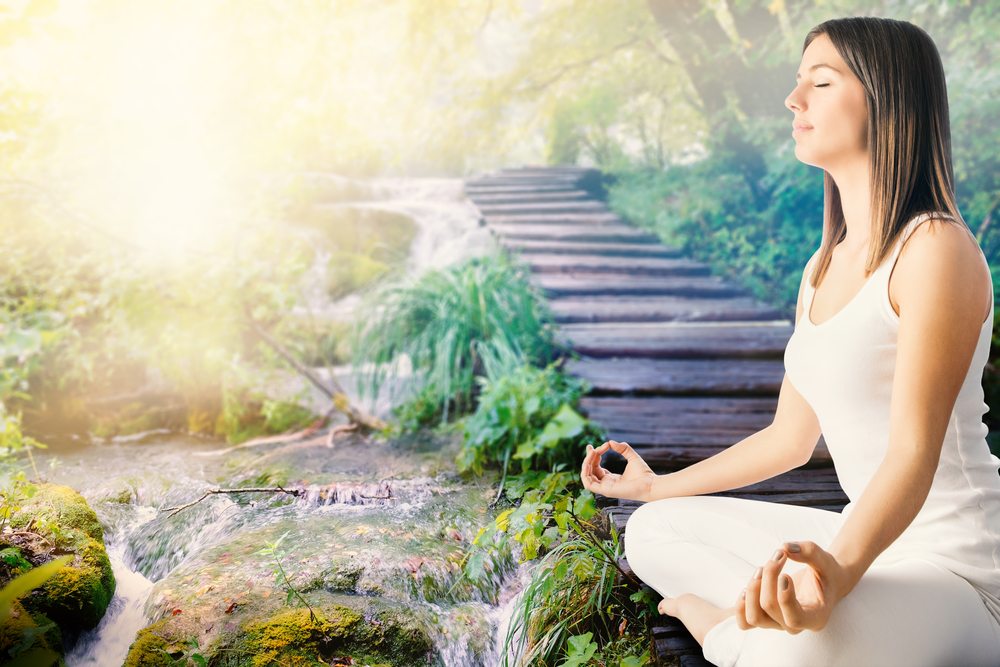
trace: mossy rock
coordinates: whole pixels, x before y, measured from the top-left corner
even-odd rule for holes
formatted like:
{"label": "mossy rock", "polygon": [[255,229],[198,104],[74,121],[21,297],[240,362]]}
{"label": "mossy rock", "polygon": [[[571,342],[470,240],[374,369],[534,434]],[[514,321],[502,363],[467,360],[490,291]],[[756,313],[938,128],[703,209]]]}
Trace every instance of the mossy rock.
{"label": "mossy rock", "polygon": [[335,657],[351,657],[360,664],[412,666],[430,664],[428,658],[434,647],[427,635],[403,614],[387,610],[366,615],[348,606],[332,605],[316,608],[317,616],[313,617],[308,609],[286,609],[266,619],[249,622],[243,626],[240,639],[232,648],[230,655],[247,657],[254,667],[276,664],[289,665],[312,665],[317,655],[328,661]]}
{"label": "mossy rock", "polygon": [[183,646],[164,637],[164,631],[169,632],[165,627],[169,619],[164,619],[145,628],[140,631],[131,645],[123,667],[171,667],[175,662],[173,655],[179,657],[183,651]]}
{"label": "mossy rock", "polygon": [[81,631],[94,628],[104,615],[115,591],[115,579],[103,541],[103,529],[96,515],[82,496],[70,487],[43,483],[37,485],[37,493],[23,503],[21,509],[11,517],[11,525],[15,528],[36,530],[39,525],[53,527],[48,536],[55,542],[56,548],[52,555],[71,554],[75,556],[69,565],[22,599],[25,608],[33,614],[41,613],[52,619],[66,635],[74,636]]}
{"label": "mossy rock", "polygon": [[[306,608],[273,607],[265,608],[253,605],[253,612],[227,632],[220,635],[207,646],[196,649],[209,664],[218,667],[286,665],[315,665],[318,658],[328,663],[335,658],[352,658],[356,663],[379,667],[417,667],[434,665],[434,644],[406,607],[377,598],[350,596],[326,596],[323,602],[312,604],[315,616]],[[131,646],[124,667],[159,667],[173,664],[172,660],[189,651],[196,627],[182,614],[164,618],[141,631]]]}

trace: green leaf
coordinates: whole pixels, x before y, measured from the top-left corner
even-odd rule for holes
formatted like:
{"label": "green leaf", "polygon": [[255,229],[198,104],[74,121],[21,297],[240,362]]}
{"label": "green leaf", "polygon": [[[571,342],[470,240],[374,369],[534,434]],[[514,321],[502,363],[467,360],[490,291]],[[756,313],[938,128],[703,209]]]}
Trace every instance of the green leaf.
{"label": "green leaf", "polygon": [[628,656],[621,658],[620,667],[643,667],[649,664],[649,660],[650,658],[648,650],[640,656]]}
{"label": "green leaf", "polygon": [[74,557],[66,555],[44,564],[16,577],[0,590],[0,621],[5,620],[9,617],[13,601],[28,592],[40,586],[60,571]]}
{"label": "green leaf", "polygon": [[510,523],[510,518],[514,511],[514,507],[510,509],[506,510],[496,517],[495,521],[495,525],[498,530],[507,531]]}
{"label": "green leaf", "polygon": [[573,636],[568,639],[568,652],[567,659],[563,662],[559,664],[559,667],[579,667],[586,664],[594,655],[598,649],[597,644],[591,641],[593,633],[589,632],[582,635],[577,635]]}
{"label": "green leaf", "polygon": [[575,437],[584,431],[587,421],[567,403],[563,403],[557,413],[547,424],[538,438],[540,448],[545,449],[553,447],[561,441]]}

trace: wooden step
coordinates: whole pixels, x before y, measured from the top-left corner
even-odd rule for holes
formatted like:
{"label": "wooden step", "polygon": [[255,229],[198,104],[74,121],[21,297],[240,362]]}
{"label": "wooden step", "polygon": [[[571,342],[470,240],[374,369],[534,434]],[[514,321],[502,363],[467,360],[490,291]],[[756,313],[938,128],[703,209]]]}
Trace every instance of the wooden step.
{"label": "wooden step", "polygon": [[530,225],[534,226],[553,225],[616,225],[628,229],[636,229],[624,224],[623,220],[616,214],[608,211],[596,211],[592,212],[576,212],[552,213],[532,212],[501,214],[487,214],[483,216],[488,225]]}
{"label": "wooden step", "polygon": [[575,213],[611,213],[603,202],[591,199],[577,201],[545,202],[491,203],[476,201],[477,206],[482,214],[488,218],[511,216],[545,215]]}
{"label": "wooden step", "polygon": [[533,274],[530,280],[550,297],[579,296],[623,296],[632,295],[665,296],[734,297],[747,295],[747,289],[712,275],[659,277],[639,276],[603,271],[578,271],[568,274]]}
{"label": "wooden step", "polygon": [[780,322],[677,322],[576,324],[560,325],[557,337],[581,355],[596,357],[693,358],[764,358],[781,359],[793,329],[791,323]]}
{"label": "wooden step", "polygon": [[652,296],[637,295],[633,296],[596,296],[551,298],[548,303],[557,323],[611,322],[713,321],[762,320],[778,320],[787,319],[782,311],[767,306],[750,297],[698,297],[687,295],[664,295]]}
{"label": "wooden step", "polygon": [[520,176],[510,175],[493,177],[476,181],[467,182],[466,188],[479,189],[486,187],[544,187],[561,186],[565,188],[577,188],[581,177],[573,174],[558,175],[544,177],[530,176]]}
{"label": "wooden step", "polygon": [[532,194],[475,194],[469,198],[481,209],[482,205],[548,202],[572,202],[592,199],[592,195],[585,190],[567,190],[552,192],[540,192]]}
{"label": "wooden step", "polygon": [[680,257],[682,252],[678,249],[662,245],[656,242],[638,243],[617,243],[583,242],[540,240],[516,240],[506,239],[502,245],[510,251],[519,253],[523,257],[527,259],[536,254],[550,254],[562,256],[584,255],[597,254],[610,257]]}
{"label": "wooden step", "polygon": [[710,275],[710,267],[700,262],[686,258],[632,258],[610,257],[599,255],[577,255],[570,257],[554,254],[533,254],[523,258],[535,273],[558,274],[585,272],[607,272],[628,275],[647,276]]}
{"label": "wooden step", "polygon": [[512,195],[530,195],[542,193],[558,193],[573,192],[580,189],[576,183],[522,184],[487,184],[475,185],[467,182],[463,188],[468,197],[473,199],[478,196],[495,194]]}
{"label": "wooden step", "polygon": [[590,174],[600,174],[599,170],[593,167],[580,166],[576,165],[520,165],[522,166],[501,169],[496,173],[505,174],[513,173],[518,174],[535,174],[566,173],[583,175]]}
{"label": "wooden step", "polygon": [[621,358],[602,359],[587,357],[566,362],[565,371],[587,381],[591,386],[590,395],[607,395],[613,393],[639,395],[690,395],[777,396],[784,377],[784,361],[776,359],[649,359]]}
{"label": "wooden step", "polygon": [[[640,398],[586,396],[580,402],[581,411],[605,429],[609,438],[629,443],[656,472],[675,470],[715,455],[772,423],[777,404],[777,397],[745,397],[681,396]],[[809,466],[830,466],[832,462],[824,440],[821,436],[810,460]]]}
{"label": "wooden step", "polygon": [[530,225],[516,223],[512,224],[490,224],[488,228],[503,239],[522,240],[622,243],[656,243],[658,239],[650,234],[625,225],[599,225],[595,224],[577,225]]}

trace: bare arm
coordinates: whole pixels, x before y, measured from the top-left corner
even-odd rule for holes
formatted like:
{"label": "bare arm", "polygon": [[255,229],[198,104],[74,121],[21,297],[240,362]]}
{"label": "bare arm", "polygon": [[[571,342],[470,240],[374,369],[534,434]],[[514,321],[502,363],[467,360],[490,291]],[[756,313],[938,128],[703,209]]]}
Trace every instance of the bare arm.
{"label": "bare arm", "polygon": [[[700,495],[738,488],[766,480],[800,466],[808,461],[820,437],[821,429],[814,411],[785,375],[783,379],[774,419],[770,425],[713,456],[689,466],[679,471],[656,476],[652,481],[646,501],[670,497]],[[800,284],[796,310],[796,326],[801,317],[803,306],[803,279]],[[809,273],[807,265],[803,278]]]}
{"label": "bare arm", "polygon": [[971,250],[966,232],[957,228],[931,229],[937,221],[930,221],[916,230],[904,246],[910,256],[901,254],[894,271],[898,279],[899,327],[890,411],[889,445],[885,456],[828,550],[845,569],[848,578],[840,595],[845,595],[854,587],[873,561],[910,525],[927,498],[938,464],[950,417],[973,356],[984,319],[983,304],[989,301],[989,275],[977,248]]}

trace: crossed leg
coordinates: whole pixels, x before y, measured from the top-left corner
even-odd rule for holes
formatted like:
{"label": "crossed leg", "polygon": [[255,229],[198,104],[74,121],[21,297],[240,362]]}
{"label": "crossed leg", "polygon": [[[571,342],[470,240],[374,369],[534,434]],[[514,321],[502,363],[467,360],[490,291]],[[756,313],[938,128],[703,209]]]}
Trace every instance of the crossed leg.
{"label": "crossed leg", "polygon": [[[850,594],[838,603],[826,627],[820,632],[805,631],[794,635],[781,630],[760,628],[741,630],[729,610],[753,573],[783,541],[810,540],[825,548],[833,540],[842,520],[841,514],[812,508],[717,496],[696,496],[653,501],[638,508],[626,524],[625,554],[636,575],[662,595],[687,600],[688,613],[679,615],[702,645],[707,660],[724,667],[838,665],[857,667],[895,665],[995,665],[1000,654],[1000,631],[969,582],[933,563],[912,559],[872,566]],[[790,573],[807,565],[788,560],[782,571]]]}

